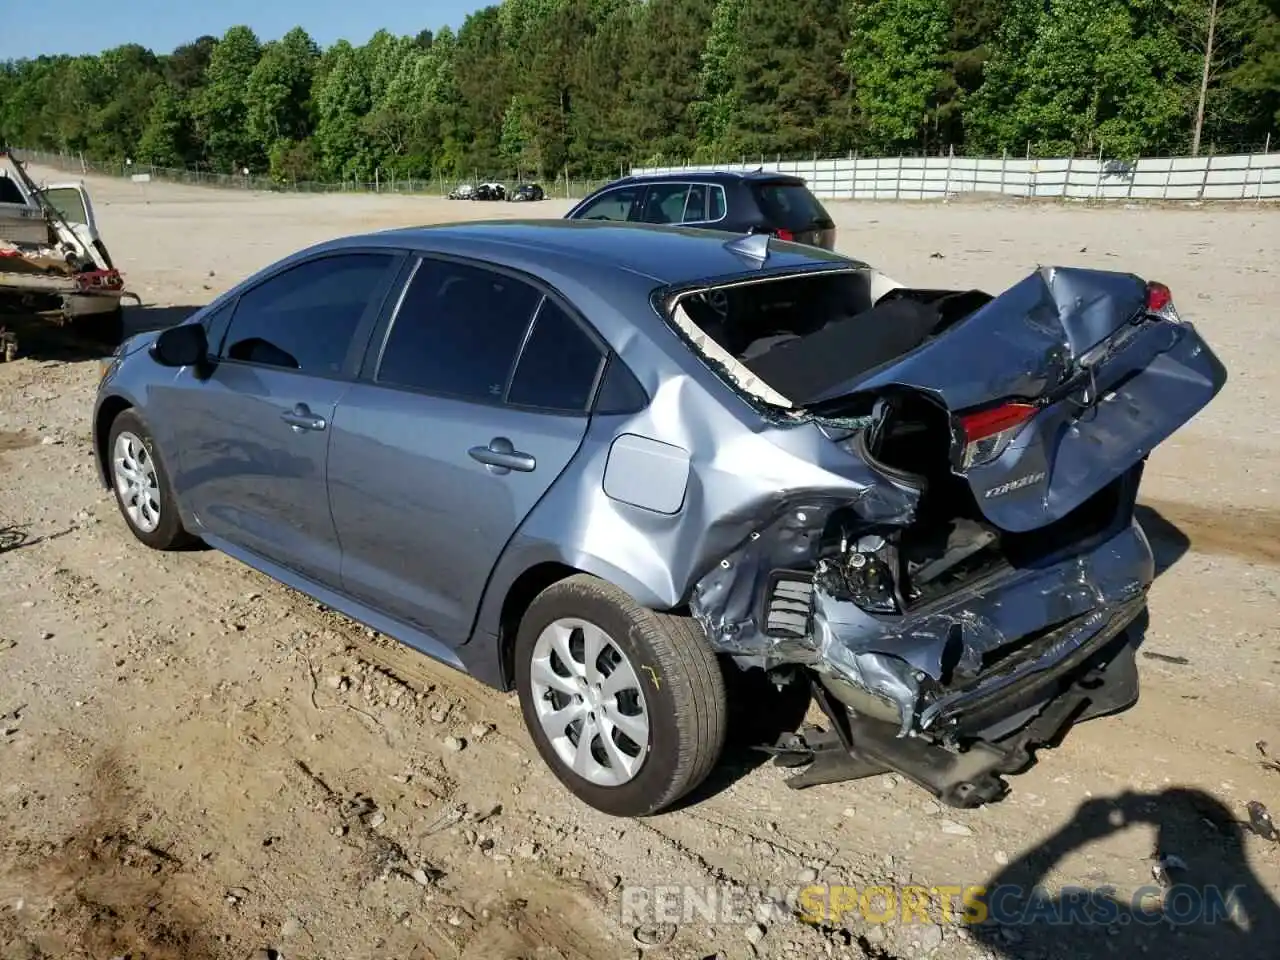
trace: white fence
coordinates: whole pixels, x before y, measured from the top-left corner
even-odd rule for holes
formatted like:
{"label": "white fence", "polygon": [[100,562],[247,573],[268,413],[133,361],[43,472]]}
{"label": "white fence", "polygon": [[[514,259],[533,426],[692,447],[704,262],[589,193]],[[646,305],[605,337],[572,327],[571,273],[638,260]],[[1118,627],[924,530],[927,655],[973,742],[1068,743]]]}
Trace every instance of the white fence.
{"label": "white fence", "polygon": [[932,157],[860,158],[661,167],[635,167],[632,173],[643,174],[720,170],[745,172],[759,169],[802,176],[817,196],[828,199],[940,199],[961,193],[987,193],[1019,197],[1120,200],[1223,201],[1257,201],[1280,198],[1280,152],[1273,153],[1167,158],[1145,158],[1134,161],[1058,158],[1053,159]]}

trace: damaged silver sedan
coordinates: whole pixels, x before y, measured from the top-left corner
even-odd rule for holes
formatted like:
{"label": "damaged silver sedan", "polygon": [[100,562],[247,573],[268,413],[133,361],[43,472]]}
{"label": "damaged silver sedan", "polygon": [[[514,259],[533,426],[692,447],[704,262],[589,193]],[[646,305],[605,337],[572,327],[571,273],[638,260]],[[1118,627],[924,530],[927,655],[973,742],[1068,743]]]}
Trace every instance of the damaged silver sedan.
{"label": "damaged silver sedan", "polygon": [[1193,328],[1178,317],[1168,288],[1124,273],[1043,267],[1004,293],[907,287],[856,261],[812,247],[689,229],[557,221],[451,225],[344,238],[296,254],[231,290],[179,327],[126,341],[106,369],[93,418],[99,464],[135,536],[159,550],[196,538],[496,688],[516,688],[533,742],[558,777],[585,802],[618,816],[657,813],[693,790],[716,765],[726,736],[726,679],[743,674],[812,690],[830,722],[770,745],[798,787],[897,770],[953,806],[997,801],[1013,774],[1076,721],[1124,709],[1137,699],[1135,654],[1155,565],[1133,509],[1145,457],[1222,389],[1226,371]]}

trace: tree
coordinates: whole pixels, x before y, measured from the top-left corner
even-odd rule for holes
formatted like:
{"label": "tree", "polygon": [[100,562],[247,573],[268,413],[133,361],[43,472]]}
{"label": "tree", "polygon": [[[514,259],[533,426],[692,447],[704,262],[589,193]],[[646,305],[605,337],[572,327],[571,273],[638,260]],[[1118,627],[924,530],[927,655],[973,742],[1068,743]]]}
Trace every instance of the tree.
{"label": "tree", "polygon": [[302,28],[294,28],[278,42],[269,43],[249,75],[244,93],[246,131],[265,155],[279,140],[297,142],[307,138],[313,126],[311,92],[320,49]]}
{"label": "tree", "polygon": [[158,88],[147,119],[147,124],[140,138],[137,152],[140,163],[164,167],[177,167],[183,163],[187,153],[188,119],[184,105],[178,94],[167,82]]}
{"label": "tree", "polygon": [[504,115],[500,141],[500,154],[505,167],[510,170],[535,172],[541,177],[544,166],[542,160],[538,153],[531,126],[528,109],[519,96],[514,94]]}
{"label": "tree", "polygon": [[261,47],[255,34],[246,26],[234,26],[227,31],[211,53],[204,87],[194,101],[193,116],[210,163],[222,172],[238,172],[240,167],[261,167],[265,160],[265,147],[248,131],[246,98],[249,80],[261,56]]}
{"label": "tree", "polygon": [[456,120],[460,131],[465,131],[459,169],[492,170],[500,165],[500,143],[502,127],[511,98],[517,91],[509,78],[509,59],[499,7],[491,6],[470,14],[459,29],[453,63],[459,98]]}
{"label": "tree", "polygon": [[637,10],[621,60],[618,115],[626,155],[639,164],[691,158],[698,140],[700,122],[706,119],[704,101],[698,100],[704,88],[703,68],[706,39],[717,0],[650,0]]}
{"label": "tree", "polygon": [[747,0],[716,0],[701,60],[697,100],[692,108],[697,130],[696,134],[701,154],[732,152],[736,145],[731,135],[740,120],[741,106],[733,80],[741,74],[742,46],[739,25]]}
{"label": "tree", "polygon": [[1101,151],[1110,155],[1131,156],[1185,139],[1185,91],[1192,64],[1164,19],[1147,15],[1151,10],[1138,10],[1136,4],[1154,5],[1162,0],[1053,0],[1045,7],[1040,0],[1016,0],[1007,7],[998,53],[988,65],[987,76],[966,117],[975,141],[987,147],[1012,150],[1026,144],[1042,155]]}
{"label": "tree", "polygon": [[319,157],[319,165],[324,175],[333,179],[373,178],[374,160],[360,125],[372,106],[367,68],[361,52],[346,41],[340,41],[326,53],[314,91],[317,118],[315,142]]}
{"label": "tree", "polygon": [[939,87],[934,118],[935,127],[933,137],[934,143],[960,145],[965,141],[964,114],[969,100],[982,85],[986,65],[996,48],[996,40],[1000,33],[1006,6],[1005,0],[953,0],[949,4],[950,31],[945,52],[942,57],[944,68]]}
{"label": "tree", "polygon": [[735,128],[724,145],[737,148],[749,156],[773,151],[793,155],[847,151],[853,147],[847,75],[842,62],[845,47],[843,3],[839,0],[790,0],[786,4],[767,0],[748,0],[741,9],[732,57],[727,61],[731,85],[726,99],[736,113]]}
{"label": "tree", "polygon": [[203,87],[212,54],[218,43],[217,38],[205,34],[190,44],[181,45],[166,57],[162,58],[162,67],[165,78],[179,96],[188,96]]}
{"label": "tree", "polygon": [[580,55],[574,60],[572,109],[569,116],[569,158],[574,173],[589,176],[616,174],[630,154],[634,143],[630,134],[625,106],[631,89],[627,86],[626,55],[644,6],[631,0],[608,6],[596,6],[591,13],[595,31],[585,43]]}
{"label": "tree", "polygon": [[928,149],[930,131],[938,126],[937,114],[947,78],[944,55],[951,27],[948,0],[851,0],[849,5],[850,43],[844,54],[844,65],[855,86],[854,100],[867,145],[874,150],[897,152],[915,148]]}
{"label": "tree", "polygon": [[1254,20],[1254,27],[1242,45],[1240,63],[1229,73],[1227,98],[1234,108],[1234,114],[1241,119],[1236,129],[1259,140],[1280,128],[1280,15],[1270,10],[1261,10]]}
{"label": "tree", "polygon": [[1280,0],[763,0],[497,0],[468,16],[457,33],[446,27],[402,37],[380,30],[361,48],[341,40],[323,52],[301,28],[263,46],[246,26],[198,38],[162,56],[130,43],[95,56],[46,56],[0,64],[0,138],[16,145],[76,152],[98,159],[270,170],[277,180],[479,175],[606,176],[633,164],[874,151],[939,150],[950,144],[974,154],[1031,148],[1041,154],[1206,151],[1260,142],[1280,126]]}
{"label": "tree", "polygon": [[1215,36],[1218,25],[1219,0],[1208,0],[1208,7],[1205,13],[1205,23],[1202,73],[1198,96],[1191,150],[1193,156],[1198,156],[1205,117],[1206,99],[1211,78],[1215,51]]}

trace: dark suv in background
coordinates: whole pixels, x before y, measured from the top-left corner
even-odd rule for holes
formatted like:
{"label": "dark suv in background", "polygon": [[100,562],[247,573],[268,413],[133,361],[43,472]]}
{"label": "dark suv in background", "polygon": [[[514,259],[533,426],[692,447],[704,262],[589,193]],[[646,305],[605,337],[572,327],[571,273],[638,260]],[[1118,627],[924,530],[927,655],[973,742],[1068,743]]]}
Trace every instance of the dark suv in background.
{"label": "dark suv in background", "polygon": [[827,212],[800,177],[759,171],[751,173],[721,172],[693,172],[625,177],[590,194],[567,214],[566,219],[624,221],[660,224],[677,224],[736,233],[767,233],[783,239],[834,250],[836,227]]}

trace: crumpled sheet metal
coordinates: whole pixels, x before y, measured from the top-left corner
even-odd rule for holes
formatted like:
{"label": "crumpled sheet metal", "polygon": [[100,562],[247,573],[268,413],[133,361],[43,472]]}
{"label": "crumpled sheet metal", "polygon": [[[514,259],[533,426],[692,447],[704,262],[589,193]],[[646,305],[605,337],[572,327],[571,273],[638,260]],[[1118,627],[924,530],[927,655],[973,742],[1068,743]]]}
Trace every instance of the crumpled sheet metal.
{"label": "crumpled sheet metal", "polygon": [[[1064,623],[1094,611],[1116,609],[1142,595],[1155,576],[1150,546],[1136,521],[1091,551],[1046,567],[1010,571],[997,582],[957,591],[943,608],[892,618],[874,616],[815,587],[811,633],[803,637],[771,637],[758,620],[770,570],[811,565],[819,535],[836,502],[810,502],[789,511],[751,539],[699,582],[690,606],[717,651],[766,669],[789,664],[805,666],[850,684],[893,707],[903,736],[928,724],[930,703],[946,695],[946,684],[978,678],[985,655],[1048,624]],[[1039,653],[1041,665],[1053,664],[1095,633],[1096,629],[1069,634]]]}
{"label": "crumpled sheet metal", "polygon": [[964,322],[879,374],[840,385],[813,401],[813,406],[857,390],[867,393],[906,383],[931,394],[951,410],[961,410],[987,403],[993,396],[1039,396],[1070,378],[1080,357],[1141,311],[1145,302],[1145,285],[1139,278],[1126,274],[1065,267],[1041,267],[970,315]]}

